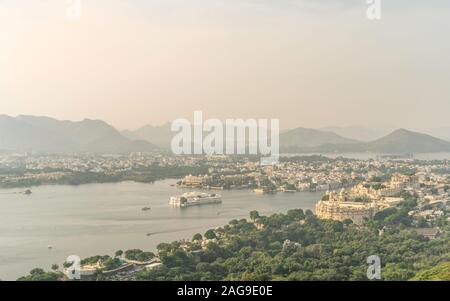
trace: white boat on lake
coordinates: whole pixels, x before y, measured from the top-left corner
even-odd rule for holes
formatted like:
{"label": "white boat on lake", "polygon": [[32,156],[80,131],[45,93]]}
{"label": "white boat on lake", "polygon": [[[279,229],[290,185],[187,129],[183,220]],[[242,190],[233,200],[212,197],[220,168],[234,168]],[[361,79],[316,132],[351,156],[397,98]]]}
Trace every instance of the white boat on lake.
{"label": "white boat on lake", "polygon": [[212,194],[201,192],[188,192],[178,196],[172,196],[170,199],[169,204],[174,207],[186,207],[202,205],[209,204],[217,204],[222,202],[221,195],[217,194]]}

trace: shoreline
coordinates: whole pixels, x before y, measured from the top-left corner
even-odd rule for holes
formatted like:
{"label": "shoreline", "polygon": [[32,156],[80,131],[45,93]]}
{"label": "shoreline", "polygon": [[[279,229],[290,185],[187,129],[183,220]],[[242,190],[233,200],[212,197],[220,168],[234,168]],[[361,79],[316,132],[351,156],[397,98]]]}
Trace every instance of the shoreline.
{"label": "shoreline", "polygon": [[[132,249],[136,248],[148,251],[154,250],[159,243],[182,239],[190,239],[195,234],[225,224],[235,218],[247,217],[248,213],[254,209],[266,214],[285,211],[292,208],[313,208],[315,203],[322,197],[322,192],[303,192],[298,194],[254,195],[250,190],[224,191],[223,204],[213,204],[209,206],[195,206],[181,210],[170,208],[168,204],[169,197],[184,190],[171,185],[174,179],[165,179],[148,185],[129,181],[119,183],[87,184],[75,187],[71,186],[51,185],[39,187],[30,198],[19,195],[4,195],[0,204],[3,232],[0,245],[0,251],[3,255],[0,264],[0,278],[5,280],[26,274],[33,268],[38,266],[48,269],[51,264],[63,262],[68,255],[77,254],[84,257],[100,254],[111,254],[121,248]],[[153,210],[146,212],[141,211],[144,206],[150,206]],[[51,251],[47,250],[48,245],[54,246]]]}

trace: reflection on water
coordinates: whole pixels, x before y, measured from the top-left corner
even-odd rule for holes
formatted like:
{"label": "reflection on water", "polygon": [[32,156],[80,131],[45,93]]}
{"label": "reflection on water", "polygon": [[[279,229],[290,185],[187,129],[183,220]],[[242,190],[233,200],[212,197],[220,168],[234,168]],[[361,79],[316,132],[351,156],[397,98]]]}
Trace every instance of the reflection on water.
{"label": "reflection on water", "polygon": [[[223,203],[219,204],[185,208],[170,208],[168,202],[169,196],[189,191],[170,186],[176,180],[167,180],[149,184],[132,183],[104,184],[92,184],[75,187],[71,186],[45,186],[33,188],[33,195],[14,194],[15,190],[0,190],[0,279],[13,280],[35,267],[49,268],[54,263],[62,264],[67,256],[74,254],[83,257],[100,254],[112,254],[119,249],[141,248],[147,250],[153,250],[158,243],[171,241],[184,238],[191,238],[193,234],[226,224],[230,219],[247,217],[250,210],[257,210],[263,215],[286,211],[293,208],[313,209],[314,205],[322,196],[322,192],[311,193],[307,192],[293,194],[287,193],[280,193],[272,195],[255,195],[250,190],[222,191]],[[142,211],[143,207],[150,207],[149,211]]]}

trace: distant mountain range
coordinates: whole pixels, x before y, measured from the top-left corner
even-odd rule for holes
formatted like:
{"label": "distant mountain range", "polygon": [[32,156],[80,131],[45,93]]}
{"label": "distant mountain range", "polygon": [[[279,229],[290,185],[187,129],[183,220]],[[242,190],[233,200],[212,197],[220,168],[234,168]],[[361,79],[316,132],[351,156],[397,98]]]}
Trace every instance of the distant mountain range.
{"label": "distant mountain range", "polygon": [[124,136],[130,139],[135,140],[142,140],[150,142],[163,149],[170,149],[171,141],[174,134],[171,130],[171,126],[170,122],[160,126],[147,125],[133,131],[127,130],[121,132]]}
{"label": "distant mountain range", "polygon": [[[328,132],[305,128],[299,128],[287,131],[280,133],[280,144],[287,150],[295,151],[307,147],[316,147],[328,143],[337,144],[358,143],[358,141],[342,137],[332,132]],[[134,131],[123,131],[122,134],[131,139],[137,139],[149,141],[161,148],[165,149],[169,149],[170,147],[171,140],[174,134],[170,128],[170,122],[161,126],[154,126],[148,125],[140,128]]]}
{"label": "distant mountain range", "polygon": [[436,128],[424,130],[424,133],[431,135],[444,140],[449,141],[450,141],[450,127],[442,127],[440,128]]}
{"label": "distant mountain range", "polygon": [[418,153],[441,152],[450,151],[450,142],[439,139],[429,135],[410,131],[403,129],[399,129],[388,135],[372,142],[370,142],[364,145],[369,151],[381,153],[403,153],[407,152],[412,153]]}
{"label": "distant mountain range", "polygon": [[306,150],[319,148],[323,145],[329,144],[334,145],[349,145],[358,144],[359,141],[351,139],[345,138],[335,133],[331,132],[305,128],[297,128],[292,130],[287,131],[280,134],[280,142],[281,152],[292,153],[299,152],[303,152]]}
{"label": "distant mountain range", "polygon": [[[397,130],[387,135],[382,135],[387,130],[372,130],[368,128],[360,127],[349,127],[347,128],[334,128],[341,130],[338,132],[345,132],[347,136],[344,136],[329,130],[329,131],[305,128],[297,128],[280,133],[280,145],[282,153],[307,153],[311,152],[328,153],[361,152],[386,153],[414,153],[443,152],[450,151],[450,142],[445,141],[428,135],[402,129]],[[153,143],[159,147],[165,149],[169,149],[171,139],[174,135],[170,130],[170,123],[160,126],[145,126],[135,131],[126,131],[121,133],[131,139],[142,139]],[[371,137],[381,137],[367,142],[356,139],[347,138],[350,136],[358,136],[367,139]]]}
{"label": "distant mountain range", "polygon": [[[91,120],[87,119],[78,122],[68,121],[62,121],[47,117],[24,116],[12,117],[0,114],[0,151],[39,151],[53,153],[77,152],[96,153],[122,153],[151,151],[157,149],[168,150],[174,133],[170,131],[170,122],[160,126],[148,125],[133,131],[124,131],[120,132],[108,124],[100,120]],[[380,138],[364,141],[371,137],[377,137],[382,133],[367,128],[359,127],[338,128],[328,127],[327,130],[319,129],[298,128],[285,131],[280,134],[280,145],[282,153],[327,153],[368,152],[393,154],[441,152],[450,152],[450,142],[429,135],[402,129],[396,130]],[[447,130],[441,129],[441,135],[445,134]],[[363,139],[356,139],[350,137],[358,137]]]}
{"label": "distant mountain range", "polygon": [[62,121],[46,117],[24,116],[13,117],[2,115],[0,117],[0,149],[10,151],[39,151],[53,153],[77,152],[98,153],[126,153],[138,151],[149,151],[156,148],[154,145],[146,141],[135,141],[123,136],[114,128],[103,121],[86,119],[78,122],[66,121]]}
{"label": "distant mountain range", "polygon": [[346,127],[326,127],[318,129],[322,131],[327,131],[335,133],[343,137],[355,140],[366,142],[375,140],[380,138],[392,132],[396,128],[372,128],[361,126],[350,126]]}
{"label": "distant mountain range", "polygon": [[436,138],[432,136],[403,129],[399,129],[379,139],[369,142],[365,142],[338,144],[329,143],[323,144],[317,147],[307,147],[300,150],[300,152],[340,153],[366,152],[392,154],[421,153],[446,152],[450,152],[450,142]]}

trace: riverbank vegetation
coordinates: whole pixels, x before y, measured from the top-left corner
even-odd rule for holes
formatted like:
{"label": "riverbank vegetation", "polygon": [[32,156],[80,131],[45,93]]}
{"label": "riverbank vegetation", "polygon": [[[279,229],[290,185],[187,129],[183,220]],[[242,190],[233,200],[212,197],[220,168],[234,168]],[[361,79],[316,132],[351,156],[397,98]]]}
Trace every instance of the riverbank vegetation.
{"label": "riverbank vegetation", "polygon": [[45,172],[53,173],[57,172],[61,174],[56,177],[52,176],[47,178],[42,175],[42,171],[37,172],[35,171],[19,170],[9,171],[8,178],[0,178],[0,189],[22,188],[46,185],[70,185],[75,186],[84,184],[99,183],[114,183],[128,181],[132,181],[142,183],[151,183],[160,180],[171,178],[181,178],[190,174],[195,175],[206,174],[208,171],[208,166],[204,165],[196,166],[162,166],[155,164],[148,167],[144,167],[127,171],[111,173],[95,172],[79,172],[59,170],[48,170]]}
{"label": "riverbank vegetation", "polygon": [[[395,223],[389,214],[383,219],[379,217],[377,223],[369,222],[362,226],[355,225],[348,220],[343,222],[318,220],[310,211],[291,210],[286,214],[275,214],[269,217],[257,217],[253,223],[246,220],[233,221],[221,228],[213,230],[218,239],[198,241],[199,235],[187,246],[176,242],[158,246],[159,255],[164,265],[158,269],[141,272],[135,279],[142,280],[301,280],[367,280],[366,272],[368,268],[367,259],[370,255],[378,255],[382,263],[382,280],[409,280],[422,270],[430,269],[442,262],[450,262],[450,238],[447,231],[440,239],[430,240],[420,235],[400,222]],[[204,248],[200,247],[200,243],[207,244]]]}
{"label": "riverbank vegetation", "polygon": [[[196,234],[190,242],[180,241],[169,243],[162,243],[157,246],[157,255],[163,264],[155,269],[139,271],[132,278],[136,280],[161,281],[166,280],[173,281],[252,280],[337,281],[367,280],[367,258],[372,255],[380,256],[382,266],[381,271],[382,280],[447,280],[450,257],[450,239],[448,223],[441,226],[442,235],[435,239],[430,239],[418,234],[407,218],[407,211],[413,203],[405,202],[397,210],[382,212],[362,225],[353,224],[350,220],[342,221],[320,220],[310,210],[304,211],[300,209],[290,210],[285,214],[274,214],[270,216],[261,216],[255,211],[251,212],[250,219],[233,220],[223,227],[208,230],[204,235]],[[138,250],[125,251],[125,256],[130,259],[147,259],[156,255]],[[21,280],[46,280],[51,279],[49,274],[34,270],[33,274],[21,278]],[[99,261],[96,256],[82,262]],[[55,271],[53,278],[58,278]]]}

